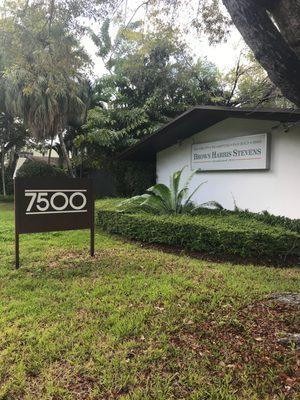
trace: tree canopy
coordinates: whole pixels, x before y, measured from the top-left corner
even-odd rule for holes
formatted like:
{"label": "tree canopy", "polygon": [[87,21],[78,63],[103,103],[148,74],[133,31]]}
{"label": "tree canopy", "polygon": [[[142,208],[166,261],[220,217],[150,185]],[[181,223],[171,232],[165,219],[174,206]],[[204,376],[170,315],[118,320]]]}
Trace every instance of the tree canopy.
{"label": "tree canopy", "polygon": [[[199,59],[195,62],[189,54],[185,43],[181,42],[176,32],[166,28],[165,32],[144,34],[140,29],[139,23],[129,27],[119,33],[117,48],[112,52],[113,42],[108,39],[108,26],[98,37],[94,39],[109,65],[109,73],[96,81],[93,87],[92,107],[89,111],[86,127],[87,135],[84,140],[85,146],[91,143],[108,154],[123,149],[142,137],[151,133],[160,126],[192,106],[199,104],[222,104],[224,95],[220,82],[220,75],[216,67],[205,59]],[[105,41],[106,37],[106,50],[102,45]]]}
{"label": "tree canopy", "polygon": [[22,1],[9,3],[1,11],[0,52],[0,58],[4,67],[1,76],[5,108],[15,116],[23,119],[33,137],[43,140],[59,135],[61,143],[68,166],[71,174],[71,167],[67,153],[64,148],[62,133],[70,124],[80,125],[85,121],[89,91],[89,85],[86,74],[90,61],[89,57],[80,44],[79,40],[81,33],[77,18],[88,13],[89,7],[85,10],[85,6],[89,2],[68,0],[62,1],[46,0],[41,2],[31,1]]}
{"label": "tree canopy", "polygon": [[[298,24],[299,6],[296,0],[279,1],[255,0],[247,1],[222,0],[192,0],[187,8],[184,0],[148,0],[138,3],[135,11],[129,16],[128,1],[100,0],[12,0],[0,5],[0,111],[3,118],[12,118],[13,123],[23,123],[32,137],[42,142],[59,137],[60,144],[55,144],[58,153],[64,157],[71,175],[73,171],[69,156],[72,152],[73,164],[85,162],[93,167],[100,167],[102,159],[126,148],[190,107],[198,104],[260,107],[265,106],[291,106],[289,101],[299,104],[297,97],[299,93],[298,67],[299,55]],[[212,45],[226,39],[232,22],[236,25],[253,51],[240,56],[232,70],[223,74],[202,55],[196,59],[188,44],[186,33],[191,30],[206,35]],[[107,72],[101,75],[91,84],[90,79],[92,62],[82,43],[83,36],[89,34],[93,40],[98,54],[102,58]],[[92,31],[92,21],[98,21],[99,32]],[[145,8],[145,17],[140,19],[140,10]],[[124,12],[119,12],[121,5]],[[254,20],[255,11],[258,19]]]}
{"label": "tree canopy", "polygon": [[[299,79],[300,69],[300,1],[294,0],[191,0],[187,9],[185,0],[150,0],[143,3],[147,9],[148,16],[159,14],[164,22],[172,26],[178,26],[185,32],[194,28],[198,33],[205,34],[209,39],[210,43],[215,43],[226,39],[232,23],[237,27],[246,43],[252,51],[256,59],[265,70],[273,84],[280,89],[283,95],[300,108],[300,83]],[[118,7],[119,3],[115,1],[115,6]]]}

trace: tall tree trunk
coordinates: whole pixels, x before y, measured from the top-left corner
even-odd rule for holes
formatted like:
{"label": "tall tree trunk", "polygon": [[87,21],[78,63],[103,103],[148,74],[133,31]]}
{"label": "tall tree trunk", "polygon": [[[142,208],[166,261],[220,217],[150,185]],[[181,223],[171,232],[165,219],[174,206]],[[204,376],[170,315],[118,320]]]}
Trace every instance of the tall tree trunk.
{"label": "tall tree trunk", "polygon": [[14,147],[13,154],[13,156],[10,162],[9,167],[10,169],[14,171],[17,163],[17,161],[19,157],[17,153],[16,147]]}
{"label": "tall tree trunk", "polygon": [[8,166],[10,169],[13,165],[15,157],[15,146],[13,146],[10,151],[9,154]]}
{"label": "tall tree trunk", "polygon": [[271,5],[267,7],[279,28],[284,38],[292,50],[297,54],[298,58],[300,58],[300,4],[299,0],[273,0]]}
{"label": "tall tree trunk", "polygon": [[222,0],[230,15],[234,24],[240,32],[248,46],[251,48],[257,60],[267,72],[271,80],[281,91],[284,96],[300,108],[300,60],[284,38],[272,20],[261,0]]}
{"label": "tall tree trunk", "polygon": [[53,143],[54,138],[52,135],[51,140],[50,147],[48,157],[48,165],[50,165],[51,159],[51,155]]}
{"label": "tall tree trunk", "polygon": [[69,173],[72,178],[75,178],[74,172],[73,171],[71,162],[67,151],[63,137],[63,132],[60,130],[59,129],[58,135],[62,151],[65,161],[66,162]]}
{"label": "tall tree trunk", "polygon": [[5,168],[4,164],[5,158],[4,148],[2,146],[1,151],[1,170],[2,186],[3,196],[6,197],[6,191],[5,174]]}

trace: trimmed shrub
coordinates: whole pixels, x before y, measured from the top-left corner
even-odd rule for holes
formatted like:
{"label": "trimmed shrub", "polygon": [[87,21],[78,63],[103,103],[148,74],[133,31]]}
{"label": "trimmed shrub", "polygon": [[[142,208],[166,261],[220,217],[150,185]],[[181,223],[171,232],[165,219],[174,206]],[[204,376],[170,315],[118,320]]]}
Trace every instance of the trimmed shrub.
{"label": "trimmed shrub", "polygon": [[234,210],[228,210],[224,209],[220,210],[204,208],[200,208],[194,213],[197,215],[234,215],[246,220],[253,219],[257,220],[272,226],[279,226],[295,232],[300,233],[300,219],[291,219],[287,217],[282,216],[278,216],[271,214],[266,211],[260,212],[262,213],[257,213],[251,212],[247,210],[238,211]]}
{"label": "trimmed shrub", "polygon": [[131,239],[139,240],[143,242],[169,245],[199,252],[203,255],[211,256],[215,258],[249,261],[267,264],[280,265],[299,264],[300,258],[300,235],[286,229],[265,224],[252,218],[242,219],[234,215],[211,215],[193,216],[185,215],[161,216],[146,214],[134,214],[120,213],[113,209],[106,208],[98,210],[97,217],[98,225],[108,232],[123,235]]}
{"label": "trimmed shrub", "polygon": [[17,172],[17,177],[60,177],[67,176],[67,175],[64,170],[60,169],[61,168],[54,167],[45,163],[31,160],[27,159],[19,169]]}

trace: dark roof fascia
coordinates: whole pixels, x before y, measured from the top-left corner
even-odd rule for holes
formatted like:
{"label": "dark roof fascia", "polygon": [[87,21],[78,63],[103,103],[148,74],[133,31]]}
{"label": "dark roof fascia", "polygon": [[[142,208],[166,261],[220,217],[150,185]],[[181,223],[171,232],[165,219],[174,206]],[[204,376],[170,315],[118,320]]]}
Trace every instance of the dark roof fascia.
{"label": "dark roof fascia", "polygon": [[[228,118],[235,118],[254,119],[278,121],[282,123],[295,122],[300,121],[300,110],[288,109],[258,109],[211,106],[196,106],[180,115],[154,132],[154,133],[142,139],[135,145],[117,156],[117,159],[149,161],[155,161],[156,153],[186,139],[191,136],[204,130]],[[183,130],[188,128],[188,132]]]}
{"label": "dark roof fascia", "polygon": [[253,108],[248,108],[244,107],[242,108],[236,107],[214,106],[196,106],[192,109],[203,110],[221,112],[225,112],[229,114],[233,117],[238,118],[264,119],[277,121],[284,122],[296,122],[300,120],[300,109],[294,109],[272,108],[259,108],[261,109]]}

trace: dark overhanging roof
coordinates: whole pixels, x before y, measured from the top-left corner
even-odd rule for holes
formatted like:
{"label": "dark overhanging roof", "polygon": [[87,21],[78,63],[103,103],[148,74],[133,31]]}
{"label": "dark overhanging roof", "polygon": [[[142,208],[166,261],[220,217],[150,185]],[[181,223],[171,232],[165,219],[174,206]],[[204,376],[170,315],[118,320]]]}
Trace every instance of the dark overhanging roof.
{"label": "dark overhanging roof", "polygon": [[197,106],[180,115],[162,127],[152,134],[142,139],[136,144],[119,155],[117,159],[143,161],[155,161],[156,153],[164,149],[184,140],[189,137],[210,127],[211,126],[228,118],[233,118],[256,119],[277,121],[283,123],[287,123],[300,121],[300,110],[290,109],[254,109],[227,107],[208,106]]}

